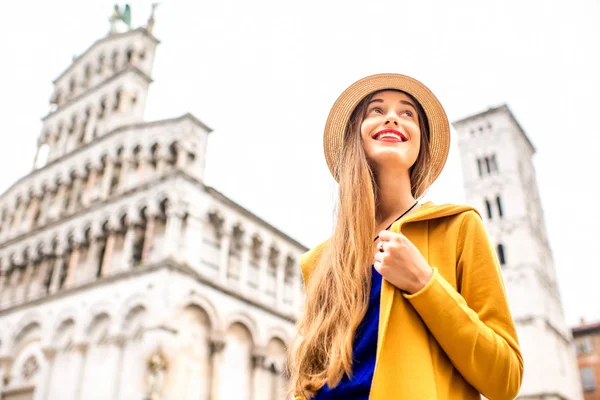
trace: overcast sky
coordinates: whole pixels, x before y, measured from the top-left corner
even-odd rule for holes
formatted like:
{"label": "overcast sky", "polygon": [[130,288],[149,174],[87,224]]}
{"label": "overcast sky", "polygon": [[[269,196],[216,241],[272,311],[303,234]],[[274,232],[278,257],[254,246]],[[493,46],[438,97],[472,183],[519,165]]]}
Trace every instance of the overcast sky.
{"label": "overcast sky", "polygon": [[[574,326],[582,315],[588,320],[600,320],[600,263],[597,255],[600,212],[597,202],[600,92],[600,1],[592,0],[557,1],[553,0],[456,1],[406,0],[333,1],[229,0],[207,1],[163,1],[156,13],[155,34],[160,40],[146,112],[146,120],[169,118],[190,112],[214,129],[208,144],[206,182],[310,248],[331,233],[335,188],[322,155],[322,131],[328,111],[339,94],[353,81],[372,73],[395,72],[411,75],[427,84],[443,103],[452,121],[507,102],[538,150],[534,161],[568,323]],[[108,31],[113,1],[62,0],[25,5],[21,2],[4,2],[0,31],[0,120],[3,129],[0,138],[0,193],[31,170],[42,118],[47,112],[53,81],[69,64],[73,55],[79,55]],[[455,139],[445,172],[428,195],[438,203],[463,201],[461,174]],[[134,27],[146,23],[151,1],[131,1]]]}

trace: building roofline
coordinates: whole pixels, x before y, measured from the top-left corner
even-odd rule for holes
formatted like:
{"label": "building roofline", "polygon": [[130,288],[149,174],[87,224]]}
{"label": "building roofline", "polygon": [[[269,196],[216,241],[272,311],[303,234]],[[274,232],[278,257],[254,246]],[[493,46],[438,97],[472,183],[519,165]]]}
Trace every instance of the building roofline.
{"label": "building roofline", "polygon": [[577,334],[582,334],[595,332],[600,331],[600,322],[595,323],[582,325],[575,327],[572,328],[572,332],[574,335]]}
{"label": "building roofline", "polygon": [[134,72],[144,79],[149,84],[153,82],[152,78],[151,78],[138,68],[130,64],[127,67],[116,73],[111,76],[105,80],[94,86],[87,89],[75,97],[69,100],[65,103],[55,110],[49,113],[45,116],[41,118],[42,122],[46,120],[52,116],[58,113],[65,108],[73,103],[78,101],[82,98],[98,90],[119,77],[129,72]]}
{"label": "building roofline", "polygon": [[242,206],[212,187],[208,186],[189,176],[185,175],[188,179],[193,179],[195,183],[200,183],[209,194],[226,204],[235,208],[238,212],[260,224],[263,227],[293,243],[305,251],[309,251],[309,248],[287,234],[276,228],[274,226]]}
{"label": "building roofline", "polygon": [[491,107],[486,110],[470,116],[452,122],[452,126],[462,125],[469,121],[483,117],[487,115],[492,114],[499,111],[506,111],[516,125],[530,147],[535,154],[536,150],[535,147],[524,130],[507,104],[503,104],[496,107]]}
{"label": "building roofline", "polygon": [[74,68],[87,53],[91,52],[94,48],[100,44],[112,39],[124,37],[131,35],[137,32],[140,32],[153,41],[157,44],[161,42],[151,34],[146,28],[142,27],[138,27],[138,28],[121,33],[109,34],[106,36],[97,40],[72,62],[70,66],[65,69],[60,75],[51,82],[54,84]]}
{"label": "building roofline", "polygon": [[187,113],[177,117],[166,119],[153,121],[143,122],[120,126],[88,143],[52,161],[40,168],[31,171],[27,174],[21,177],[0,194],[0,202],[8,192],[23,181],[28,178],[36,175],[45,169],[53,165],[57,164],[70,157],[113,136],[118,133],[125,130],[156,126],[162,125],[166,125],[170,123],[179,122],[185,119],[188,119],[194,123],[207,131],[207,133],[211,133],[212,129],[198,119],[191,113]]}

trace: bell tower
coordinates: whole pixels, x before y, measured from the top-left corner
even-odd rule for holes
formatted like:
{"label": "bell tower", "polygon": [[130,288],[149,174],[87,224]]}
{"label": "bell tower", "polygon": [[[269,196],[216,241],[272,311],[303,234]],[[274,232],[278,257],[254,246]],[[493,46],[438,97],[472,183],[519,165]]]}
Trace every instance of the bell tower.
{"label": "bell tower", "polygon": [[524,379],[519,397],[530,399],[582,399],[582,392],[576,360],[572,346],[572,337],[565,320],[549,243],[532,160],[535,148],[506,104],[452,123],[458,133],[464,183],[467,202],[479,210],[496,249],[503,273],[507,293],[512,313],[516,323],[525,365]]}

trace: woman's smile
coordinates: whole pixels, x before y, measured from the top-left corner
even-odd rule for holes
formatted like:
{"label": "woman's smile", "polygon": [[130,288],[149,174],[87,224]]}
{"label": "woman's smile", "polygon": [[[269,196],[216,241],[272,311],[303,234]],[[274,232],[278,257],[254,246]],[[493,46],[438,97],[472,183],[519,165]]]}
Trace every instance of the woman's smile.
{"label": "woman's smile", "polygon": [[378,131],[371,137],[375,140],[394,143],[402,143],[408,141],[408,139],[405,134],[397,130],[387,128],[389,129],[385,129]]}

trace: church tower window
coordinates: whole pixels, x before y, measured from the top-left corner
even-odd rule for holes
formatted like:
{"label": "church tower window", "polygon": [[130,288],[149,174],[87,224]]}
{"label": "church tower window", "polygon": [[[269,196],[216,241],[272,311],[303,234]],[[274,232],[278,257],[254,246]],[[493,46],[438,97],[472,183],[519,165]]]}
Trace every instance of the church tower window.
{"label": "church tower window", "polygon": [[500,196],[498,196],[497,195],[496,200],[498,211],[498,213],[501,218],[503,217],[503,211],[502,202]]}
{"label": "church tower window", "polygon": [[487,211],[488,219],[492,220],[492,207],[490,201],[486,199],[485,202]]}
{"label": "church tower window", "polygon": [[506,264],[506,260],[505,249],[503,244],[498,244],[497,247],[497,253],[500,264],[500,265],[504,266]]}

